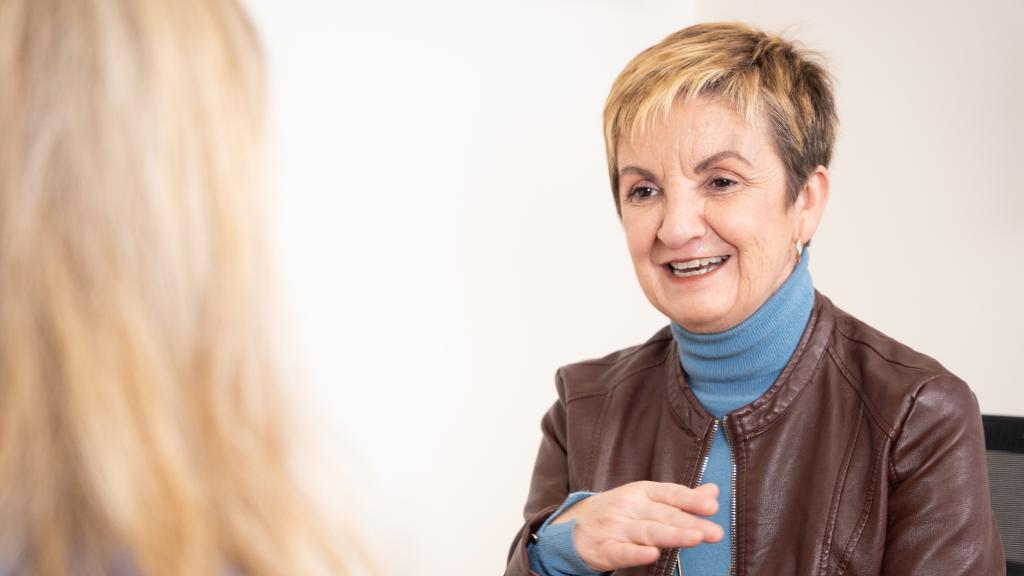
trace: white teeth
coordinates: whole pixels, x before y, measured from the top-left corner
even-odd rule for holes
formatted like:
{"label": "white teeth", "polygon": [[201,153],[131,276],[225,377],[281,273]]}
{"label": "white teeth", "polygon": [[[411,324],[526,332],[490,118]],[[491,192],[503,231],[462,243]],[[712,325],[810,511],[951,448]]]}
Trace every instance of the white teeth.
{"label": "white teeth", "polygon": [[694,270],[690,271],[674,270],[673,273],[676,277],[687,277],[705,274],[711,270],[707,268],[701,268]]}
{"label": "white teeth", "polygon": [[677,270],[683,270],[691,268],[697,268],[702,265],[700,259],[694,259],[689,261],[681,262],[675,262],[671,263],[672,267]]}
{"label": "white teeth", "polygon": [[716,257],[698,258],[681,262],[671,262],[670,267],[676,277],[684,277],[704,274],[716,268],[718,264],[728,259],[728,256],[714,256]]}

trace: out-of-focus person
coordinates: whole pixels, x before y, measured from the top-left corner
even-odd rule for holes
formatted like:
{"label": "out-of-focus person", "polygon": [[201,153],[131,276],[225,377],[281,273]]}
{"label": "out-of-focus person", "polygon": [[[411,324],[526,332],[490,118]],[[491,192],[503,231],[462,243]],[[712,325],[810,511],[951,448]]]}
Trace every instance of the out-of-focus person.
{"label": "out-of-focus person", "polygon": [[0,0],[0,575],[136,574],[149,576],[347,574],[350,558],[297,480],[280,366],[270,335],[261,191],[265,92],[261,49],[249,19],[235,0]]}

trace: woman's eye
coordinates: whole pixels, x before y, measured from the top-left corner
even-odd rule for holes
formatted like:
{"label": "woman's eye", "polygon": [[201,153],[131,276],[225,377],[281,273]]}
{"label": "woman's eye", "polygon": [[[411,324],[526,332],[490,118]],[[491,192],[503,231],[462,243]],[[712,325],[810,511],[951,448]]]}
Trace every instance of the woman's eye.
{"label": "woman's eye", "polygon": [[658,193],[658,190],[652,186],[642,185],[635,186],[630,190],[629,197],[634,200],[640,200],[652,197]]}
{"label": "woman's eye", "polygon": [[730,188],[736,184],[736,181],[732,180],[728,178],[713,178],[709,183],[710,187],[716,190],[726,190]]}

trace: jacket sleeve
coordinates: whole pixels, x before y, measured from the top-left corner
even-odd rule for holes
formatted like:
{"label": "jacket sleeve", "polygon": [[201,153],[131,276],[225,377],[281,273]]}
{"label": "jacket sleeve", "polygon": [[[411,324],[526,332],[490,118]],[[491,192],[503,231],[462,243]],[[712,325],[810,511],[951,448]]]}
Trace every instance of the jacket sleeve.
{"label": "jacket sleeve", "polygon": [[890,463],[893,481],[888,498],[888,530],[881,573],[888,576],[921,575],[997,575],[1006,573],[1002,546],[990,501],[983,430],[977,400],[965,383],[948,374],[930,380],[919,387],[903,423],[897,431]]}
{"label": "jacket sleeve", "polygon": [[569,471],[567,455],[567,438],[566,407],[560,374],[555,380],[559,393],[559,398],[543,417],[541,426],[543,435],[534,468],[528,497],[524,511],[525,523],[514,540],[509,553],[505,576],[536,575],[530,570],[527,544],[547,518],[556,511],[569,494]]}

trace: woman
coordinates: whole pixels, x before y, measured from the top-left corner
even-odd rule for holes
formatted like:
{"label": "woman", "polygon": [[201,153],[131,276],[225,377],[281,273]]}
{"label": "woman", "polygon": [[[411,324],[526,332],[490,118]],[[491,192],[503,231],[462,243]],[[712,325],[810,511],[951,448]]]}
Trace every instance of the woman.
{"label": "woman", "polygon": [[291,474],[292,454],[267,321],[259,192],[264,108],[264,77],[258,41],[247,17],[234,0],[0,0],[0,574],[146,574],[151,576],[345,574],[346,563]]}
{"label": "woman", "polygon": [[829,76],[809,54],[782,39],[740,24],[707,24],[685,28],[635,57],[615,82],[605,108],[604,123],[611,185],[637,277],[646,296],[672,323],[642,345],[558,370],[558,400],[542,421],[544,433],[525,510],[526,522],[512,547],[506,574],[729,574],[1001,574],[1005,570],[1000,539],[990,510],[982,429],[976,400],[966,385],[933,360],[898,343],[843,312],[812,288],[808,250],[829,196],[829,163],[837,124]]}

